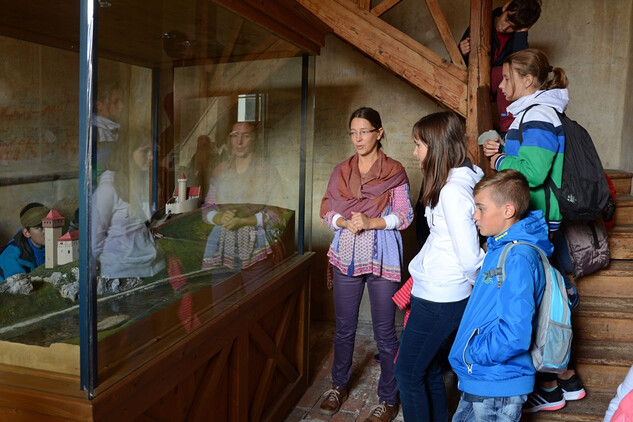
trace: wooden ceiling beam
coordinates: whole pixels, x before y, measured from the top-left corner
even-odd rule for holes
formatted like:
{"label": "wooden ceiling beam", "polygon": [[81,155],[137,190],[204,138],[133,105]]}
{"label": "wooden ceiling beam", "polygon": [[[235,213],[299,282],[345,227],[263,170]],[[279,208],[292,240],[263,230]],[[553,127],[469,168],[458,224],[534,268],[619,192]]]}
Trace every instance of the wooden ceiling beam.
{"label": "wooden ceiling beam", "polygon": [[382,2],[370,10],[375,16],[380,16],[384,13],[389,10],[400,2],[402,0],[383,0]]}
{"label": "wooden ceiling beam", "polygon": [[437,0],[426,0],[427,5],[442,39],[453,63],[465,69],[466,67],[465,63],[448,24]]}
{"label": "wooden ceiling beam", "polygon": [[245,0],[240,1],[232,0],[211,0],[215,3],[277,34],[288,41],[314,54],[320,54],[320,49],[325,43],[325,34],[330,32],[328,28],[304,10],[293,0]]}
{"label": "wooden ceiling beam", "polygon": [[358,8],[357,4],[349,0],[296,0],[302,5],[329,26],[336,34],[368,55],[383,66],[391,70],[450,109],[454,110],[463,116],[467,115],[467,94],[466,89],[467,75],[466,71],[451,63],[410,37],[391,26],[370,12]]}

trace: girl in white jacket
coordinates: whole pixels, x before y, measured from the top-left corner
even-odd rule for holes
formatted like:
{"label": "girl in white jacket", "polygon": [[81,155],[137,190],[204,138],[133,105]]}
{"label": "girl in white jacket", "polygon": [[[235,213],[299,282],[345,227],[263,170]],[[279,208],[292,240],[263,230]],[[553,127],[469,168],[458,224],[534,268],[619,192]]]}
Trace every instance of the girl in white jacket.
{"label": "girl in white jacket", "polygon": [[404,417],[407,422],[420,421],[448,421],[448,411],[445,389],[438,357],[442,344],[457,330],[475,279],[484,257],[473,218],[475,206],[472,192],[475,184],[483,177],[483,171],[471,163],[467,156],[464,119],[453,112],[440,112],[423,117],[413,126],[414,154],[418,160],[424,176],[424,187],[421,202],[425,207],[425,214],[430,230],[430,234],[421,250],[409,264],[409,271],[413,279],[411,298],[411,310],[406,327],[402,334],[400,350],[397,359],[395,373],[399,388]]}

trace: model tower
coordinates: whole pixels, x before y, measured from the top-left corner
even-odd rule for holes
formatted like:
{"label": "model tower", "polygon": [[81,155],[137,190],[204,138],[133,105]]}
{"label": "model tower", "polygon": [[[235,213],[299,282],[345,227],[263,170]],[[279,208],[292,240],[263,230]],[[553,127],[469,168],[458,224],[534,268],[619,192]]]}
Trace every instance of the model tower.
{"label": "model tower", "polygon": [[57,265],[62,265],[67,263],[72,262],[78,259],[79,235],[79,230],[74,230],[67,233],[63,235],[58,239],[57,252]]}
{"label": "model tower", "polygon": [[175,189],[172,198],[170,198],[166,204],[165,209],[165,214],[177,214],[190,212],[196,209],[199,205],[200,187],[187,187],[187,178],[183,172],[178,180],[178,185]]}
{"label": "model tower", "polygon": [[183,172],[178,180],[177,199],[177,203],[182,204],[186,201],[187,197],[187,183],[188,179],[186,177],[184,173]]}
{"label": "model tower", "polygon": [[62,229],[65,221],[64,217],[60,215],[58,211],[53,208],[42,221],[42,226],[45,232],[45,268],[54,268],[57,262],[57,243],[62,233]]}

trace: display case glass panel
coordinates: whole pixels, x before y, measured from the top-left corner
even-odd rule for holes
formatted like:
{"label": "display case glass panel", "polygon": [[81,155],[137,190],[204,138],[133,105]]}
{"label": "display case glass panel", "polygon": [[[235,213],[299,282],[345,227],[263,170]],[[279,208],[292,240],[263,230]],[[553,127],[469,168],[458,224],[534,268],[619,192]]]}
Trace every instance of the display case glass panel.
{"label": "display case glass panel", "polygon": [[[305,241],[301,201],[311,145],[311,84],[314,66],[301,49],[266,30],[211,2],[166,2],[149,8],[133,2],[99,2],[93,71],[86,86],[80,87],[76,43],[51,43],[40,34],[23,40],[16,36],[0,36],[0,49],[7,72],[0,73],[0,172],[2,197],[16,199],[2,205],[1,244],[7,244],[24,222],[18,217],[23,204],[41,202],[27,211],[45,237],[44,254],[31,239],[23,240],[38,262],[0,282],[0,363],[79,375],[81,357],[90,351],[80,349],[82,326],[79,306],[80,282],[90,283],[88,302],[95,305],[94,323],[97,351],[87,358],[98,370],[88,389],[115,383],[261,287],[279,264],[300,251]],[[92,92],[91,128],[88,139],[82,139],[77,127],[84,111],[79,103],[82,89]],[[89,268],[78,265],[81,248],[89,248]],[[80,142],[86,142],[86,157],[81,156]],[[86,178],[81,178],[80,166],[86,166]],[[84,229],[88,243],[79,242]]]}

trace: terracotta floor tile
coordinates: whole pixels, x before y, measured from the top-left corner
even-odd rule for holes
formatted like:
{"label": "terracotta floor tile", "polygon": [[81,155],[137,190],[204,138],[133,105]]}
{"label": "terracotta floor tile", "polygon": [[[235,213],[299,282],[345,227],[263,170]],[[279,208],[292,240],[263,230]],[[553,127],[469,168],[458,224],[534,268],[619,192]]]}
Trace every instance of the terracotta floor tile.
{"label": "terracotta floor tile", "polygon": [[[333,349],[334,329],[334,323],[312,323],[310,339],[310,365],[311,383],[304,395],[298,402],[296,407],[288,416],[285,422],[316,422],[320,421],[335,422],[362,422],[369,415],[372,408],[379,403],[376,391],[380,369],[380,365],[374,361],[374,355],[378,352],[373,338],[373,331],[371,323],[359,323],[356,340],[349,394],[347,400],[341,405],[341,410],[331,417],[320,414],[318,407],[321,401],[321,397],[330,385],[331,367],[334,355]],[[395,420],[399,422],[403,421],[401,414]]]}

